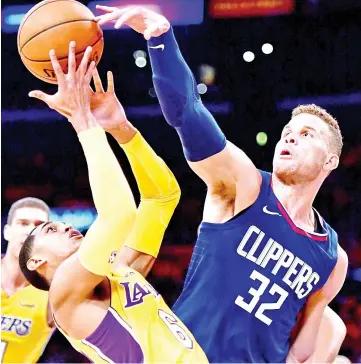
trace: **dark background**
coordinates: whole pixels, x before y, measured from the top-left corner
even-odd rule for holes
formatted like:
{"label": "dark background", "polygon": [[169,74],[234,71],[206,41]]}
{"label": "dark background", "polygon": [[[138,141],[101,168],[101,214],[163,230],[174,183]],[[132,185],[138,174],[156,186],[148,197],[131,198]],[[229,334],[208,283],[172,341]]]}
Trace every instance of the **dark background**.
{"label": "dark background", "polygon": [[[331,305],[342,317],[347,326],[348,333],[341,352],[354,362],[361,361],[361,235],[360,231],[361,211],[361,175],[360,171],[361,149],[361,0],[307,0],[296,2],[294,10],[290,15],[266,17],[214,19],[209,16],[209,2],[204,3],[204,19],[202,24],[175,27],[175,33],[184,56],[199,82],[201,64],[211,65],[216,71],[215,81],[201,98],[209,106],[227,137],[247,153],[259,168],[271,171],[274,148],[284,124],[290,119],[291,109],[301,103],[313,102],[325,108],[338,119],[344,138],[344,148],[339,168],[327,179],[315,202],[315,207],[338,233],[341,246],[348,252],[350,264],[347,280],[342,290]],[[27,97],[27,93],[34,88],[55,93],[56,87],[39,81],[26,70],[17,53],[16,34],[2,33],[2,221],[6,216],[10,205],[19,198],[31,195],[44,199],[51,207],[93,207],[85,161],[75,133],[67,122],[38,101]],[[115,75],[116,92],[130,119],[174,172],[182,189],[182,198],[166,234],[160,256],[151,274],[151,281],[171,305],[180,293],[200,221],[206,187],[191,171],[185,162],[177,135],[160,114],[157,99],[148,95],[152,84],[149,62],[145,68],[138,68],[134,63],[133,52],[138,49],[147,50],[142,36],[130,30],[118,31],[109,30],[104,33],[105,49],[99,68],[102,77],[111,69]],[[60,335],[56,334],[47,348],[42,361],[72,362],[82,360],[68,345]],[[138,199],[135,182],[124,154],[117,147],[115,151]],[[268,133],[268,143],[262,147],[256,144],[256,134],[261,131]],[[274,52],[266,56],[260,51],[264,42],[272,43]],[[256,59],[248,64],[243,59],[244,51],[254,51]],[[2,6],[29,3],[18,0],[2,1]],[[1,248],[6,249],[4,241]]]}

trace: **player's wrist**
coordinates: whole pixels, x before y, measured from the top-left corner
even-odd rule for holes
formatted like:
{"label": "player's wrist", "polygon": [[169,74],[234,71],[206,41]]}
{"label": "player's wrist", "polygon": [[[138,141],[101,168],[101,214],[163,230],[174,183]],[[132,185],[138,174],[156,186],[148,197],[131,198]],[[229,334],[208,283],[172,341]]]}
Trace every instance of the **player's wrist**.
{"label": "player's wrist", "polygon": [[89,110],[89,112],[85,112],[81,111],[82,112],[76,112],[71,115],[68,120],[70,122],[77,133],[78,134],[81,132],[95,127],[98,126],[96,120]]}
{"label": "player's wrist", "polygon": [[132,140],[135,135],[136,135],[137,131],[137,130],[126,118],[125,120],[121,120],[110,132],[111,135],[116,139],[119,144],[125,144]]}

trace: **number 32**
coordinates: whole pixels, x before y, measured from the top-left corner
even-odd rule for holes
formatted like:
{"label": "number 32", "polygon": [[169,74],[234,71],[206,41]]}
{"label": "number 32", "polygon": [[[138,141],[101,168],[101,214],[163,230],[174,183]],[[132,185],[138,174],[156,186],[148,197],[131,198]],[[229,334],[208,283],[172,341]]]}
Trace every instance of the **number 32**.
{"label": "number 32", "polygon": [[[270,280],[259,272],[254,270],[250,276],[252,280],[257,280],[262,281],[258,289],[250,288],[249,293],[253,296],[252,300],[248,303],[245,302],[243,297],[239,296],[235,299],[235,304],[242,308],[248,312],[251,313],[257,304],[260,298],[265,291],[270,282]],[[288,296],[288,292],[278,285],[274,283],[268,292],[272,295],[276,293],[280,295],[276,303],[262,303],[256,311],[255,316],[256,317],[267,325],[269,326],[273,320],[266,316],[263,312],[267,310],[272,310],[279,309],[282,305]]]}

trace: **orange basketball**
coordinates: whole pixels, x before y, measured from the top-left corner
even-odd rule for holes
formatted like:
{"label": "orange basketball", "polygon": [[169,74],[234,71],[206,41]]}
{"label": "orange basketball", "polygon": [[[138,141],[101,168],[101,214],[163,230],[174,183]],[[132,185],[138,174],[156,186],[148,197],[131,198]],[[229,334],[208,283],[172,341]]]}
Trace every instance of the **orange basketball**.
{"label": "orange basketball", "polygon": [[93,47],[91,59],[98,63],[102,55],[104,44],[102,31],[98,24],[94,21],[94,15],[86,6],[74,0],[44,0],[32,8],[25,16],[19,28],[17,40],[18,50],[24,64],[30,72],[40,79],[46,82],[56,84],[57,82],[52,66],[49,55],[49,50],[54,49],[59,62],[64,72],[67,72],[69,42],[76,41],[76,55],[77,67],[79,64],[88,45]]}

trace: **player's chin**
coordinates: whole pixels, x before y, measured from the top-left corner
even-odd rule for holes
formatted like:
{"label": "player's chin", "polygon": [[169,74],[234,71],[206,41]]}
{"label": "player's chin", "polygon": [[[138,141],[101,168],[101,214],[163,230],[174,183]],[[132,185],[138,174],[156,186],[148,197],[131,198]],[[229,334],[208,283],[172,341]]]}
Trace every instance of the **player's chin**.
{"label": "player's chin", "polygon": [[83,235],[79,235],[75,237],[73,237],[68,239],[69,249],[70,249],[72,253],[76,252],[79,248],[84,239]]}

